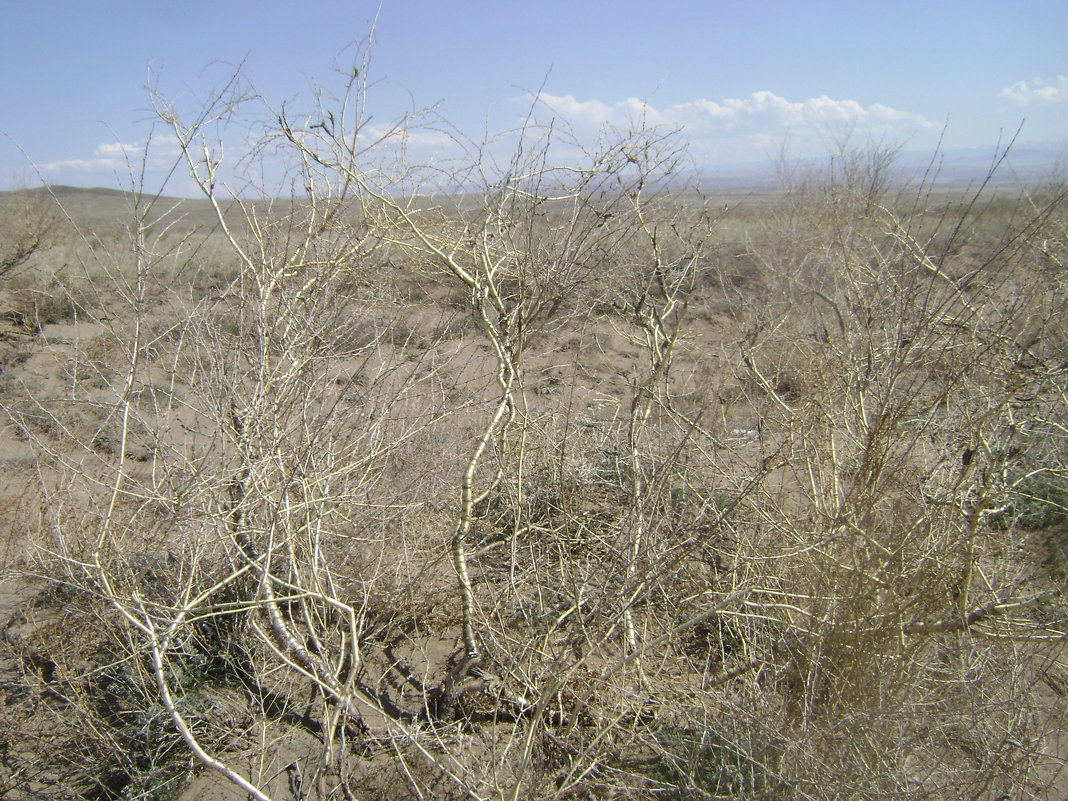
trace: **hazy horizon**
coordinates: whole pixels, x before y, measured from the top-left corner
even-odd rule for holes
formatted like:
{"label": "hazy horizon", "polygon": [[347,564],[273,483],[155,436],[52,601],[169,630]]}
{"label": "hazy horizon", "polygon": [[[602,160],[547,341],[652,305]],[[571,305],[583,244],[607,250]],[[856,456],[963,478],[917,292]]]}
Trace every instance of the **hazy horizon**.
{"label": "hazy horizon", "polygon": [[[906,153],[933,154],[938,146],[947,160],[972,149],[980,163],[1017,133],[1017,153],[1038,149],[1048,154],[1050,170],[1068,149],[1068,58],[1061,39],[1068,26],[1068,5],[1050,0],[1027,3],[1026,13],[1011,14],[994,2],[899,3],[892,11],[864,4],[765,2],[744,4],[665,2],[654,10],[639,2],[585,3],[543,2],[534,7],[470,0],[453,3],[318,0],[296,11],[286,4],[240,0],[221,5],[195,0],[177,7],[120,0],[85,3],[46,0],[0,6],[0,42],[6,63],[0,77],[5,112],[0,119],[0,190],[38,182],[109,187],[128,185],[130,173],[145,168],[151,182],[159,182],[176,163],[177,139],[150,110],[149,90],[188,113],[241,62],[249,81],[248,92],[261,95],[270,108],[308,109],[311,84],[338,88],[332,65],[342,65],[373,24],[372,92],[368,96],[372,132],[411,109],[435,108],[430,124],[404,142],[416,161],[455,158],[456,141],[514,128],[533,107],[536,120],[562,119],[581,142],[592,142],[605,127],[625,127],[638,123],[680,131],[698,171],[726,173],[771,163],[782,150],[799,159],[817,157],[845,135],[854,141],[899,144]],[[227,162],[232,165],[252,147],[246,138],[227,139]],[[195,189],[179,169],[169,193],[188,196]]]}

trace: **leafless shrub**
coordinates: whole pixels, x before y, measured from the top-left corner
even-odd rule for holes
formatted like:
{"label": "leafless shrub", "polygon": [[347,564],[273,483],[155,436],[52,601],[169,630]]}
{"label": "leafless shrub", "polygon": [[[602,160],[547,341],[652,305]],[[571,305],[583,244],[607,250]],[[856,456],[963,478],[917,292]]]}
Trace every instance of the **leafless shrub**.
{"label": "leafless shrub", "polygon": [[45,187],[32,190],[24,189],[7,195],[0,210],[0,280],[12,273],[25,263],[37,252],[48,247],[54,239],[61,219],[57,205]]}
{"label": "leafless shrub", "polygon": [[[254,798],[971,798],[1022,790],[1037,798],[1057,771],[1051,739],[1061,731],[1039,682],[1055,687],[1064,629],[1063,579],[1039,568],[1031,538],[1064,503],[1063,195],[1032,197],[1003,241],[983,244],[974,263],[964,242],[977,198],[948,213],[892,195],[893,148],[853,151],[843,142],[828,172],[798,178],[765,236],[738,252],[715,245],[717,217],[677,192],[686,160],[669,133],[637,128],[608,136],[574,163],[554,164],[556,137],[580,152],[565,127],[525,123],[514,157],[497,166],[471,143],[469,163],[455,173],[409,165],[391,146],[417,121],[407,118],[368,147],[366,62],[344,73],[338,100],[321,90],[308,113],[266,108],[267,144],[290,157],[292,183],[308,195],[286,201],[225,185],[215,126],[254,98],[238,76],[187,119],[156,99],[182,147],[185,166],[214,210],[228,256],[214,252],[202,280],[173,280],[197,243],[172,231],[173,211],[141,195],[122,267],[86,271],[92,335],[50,346],[63,392],[4,405],[37,455],[37,571],[61,588],[80,627],[78,638],[56,639],[54,626],[33,626],[3,664],[28,665],[10,687],[34,691],[57,720],[76,713],[83,739],[72,777],[81,795],[204,793],[218,783]],[[719,341],[716,369],[698,367],[705,353],[700,324],[711,296],[728,305],[737,341]],[[8,760],[12,783],[24,782],[28,760]],[[7,709],[18,724],[28,716],[30,694]],[[69,403],[95,415],[68,420]]]}

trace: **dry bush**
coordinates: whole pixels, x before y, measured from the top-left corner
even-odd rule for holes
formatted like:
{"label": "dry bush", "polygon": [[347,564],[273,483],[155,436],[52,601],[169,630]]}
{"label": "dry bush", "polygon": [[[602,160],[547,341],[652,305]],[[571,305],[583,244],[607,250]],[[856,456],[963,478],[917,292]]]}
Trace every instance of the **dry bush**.
{"label": "dry bush", "polygon": [[39,251],[48,248],[55,239],[61,218],[55,199],[45,187],[32,190],[24,189],[6,195],[0,208],[0,279],[6,278],[24,264]]}
{"label": "dry bush", "polygon": [[[617,132],[567,166],[553,165],[557,146],[579,151],[564,127],[525,124],[512,159],[497,166],[476,146],[466,167],[449,174],[406,164],[391,146],[415,119],[365,149],[366,63],[343,75],[338,106],[322,91],[307,114],[264,109],[271,152],[285,151],[307,199],[283,201],[224,184],[213,132],[249,98],[239,75],[189,119],[156,100],[219,224],[208,246],[168,225],[175,210],[137,199],[124,255],[83,270],[87,333],[40,346],[39,387],[0,399],[36,456],[35,570],[54,588],[6,625],[5,712],[14,732],[37,710],[72,726],[50,746],[11,739],[3,755],[5,792],[104,798],[197,797],[224,790],[255,798],[913,798],[1042,797],[1059,770],[1064,577],[1044,564],[1038,537],[1063,538],[1065,389],[1063,193],[1037,193],[1015,209],[985,208],[983,240],[968,248],[977,197],[950,211],[890,194],[893,150],[839,151],[829,174],[806,173],[744,251],[717,241],[717,217],[680,189],[686,158],[670,135],[646,129]],[[69,773],[28,776],[32,765],[54,765],[63,749]],[[722,318],[739,341],[708,334],[710,318]],[[57,597],[78,635],[59,637]]]}
{"label": "dry bush", "polygon": [[[774,601],[788,636],[780,645],[778,688],[785,703],[782,730],[795,732],[788,747],[801,749],[799,797],[837,797],[847,787],[860,798],[956,793],[955,797],[1027,786],[1052,721],[1041,714],[1043,692],[1036,666],[1056,653],[1063,634],[1063,586],[1051,586],[1036,573],[1025,533],[1009,521],[1022,476],[1063,471],[1063,363],[1051,355],[1062,348],[1062,304],[1034,274],[1025,242],[1015,230],[961,276],[947,275],[928,241],[918,242],[912,230],[925,224],[923,208],[901,217],[861,185],[857,194],[830,175],[830,191],[794,211],[809,230],[822,233],[821,247],[782,265],[784,297],[779,308],[809,297],[800,314],[773,311],[755,325],[742,351],[754,402],[761,408],[763,447],[782,462],[774,484],[753,498],[750,514],[762,529],[748,552],[776,557]],[[1060,214],[1058,195],[1027,224],[1041,228]],[[869,741],[843,752],[832,744],[842,728]],[[972,733],[967,739],[943,733],[940,743],[929,738],[945,728]],[[967,220],[941,221],[961,237]],[[935,704],[912,712],[921,697]],[[1040,342],[1048,357],[1029,355]],[[956,667],[942,667],[931,660],[948,658]]]}

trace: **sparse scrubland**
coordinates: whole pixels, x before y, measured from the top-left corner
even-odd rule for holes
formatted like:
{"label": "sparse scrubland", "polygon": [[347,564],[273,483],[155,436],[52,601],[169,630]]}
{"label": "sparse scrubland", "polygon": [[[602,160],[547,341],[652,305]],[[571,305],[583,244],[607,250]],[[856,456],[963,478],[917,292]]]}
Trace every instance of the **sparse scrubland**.
{"label": "sparse scrubland", "polygon": [[297,200],[280,201],[236,181],[212,139],[245,92],[215,94],[189,119],[156,101],[204,197],[180,202],[135,191],[110,197],[57,191],[67,216],[59,222],[28,193],[10,195],[0,271],[0,540],[5,566],[0,611],[0,798],[21,799],[1053,799],[1065,795],[1068,606],[1068,223],[1064,186],[940,188],[936,171],[908,185],[896,179],[892,148],[842,146],[824,165],[784,171],[781,191],[708,197],[685,184],[686,158],[672,134],[641,128],[607,134],[597,149],[581,151],[562,126],[525,125],[503,163],[473,145],[446,169],[409,164],[398,146],[411,119],[374,143],[363,126],[363,72],[354,69],[338,96],[305,115],[266,109],[263,159],[287,159]]}

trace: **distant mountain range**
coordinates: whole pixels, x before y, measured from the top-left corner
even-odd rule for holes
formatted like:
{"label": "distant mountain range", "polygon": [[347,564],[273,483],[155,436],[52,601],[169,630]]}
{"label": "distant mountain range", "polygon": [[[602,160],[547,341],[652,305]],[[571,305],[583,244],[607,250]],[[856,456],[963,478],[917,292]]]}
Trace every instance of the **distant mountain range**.
{"label": "distant mountain range", "polygon": [[[928,183],[953,186],[982,182],[994,167],[997,155],[992,147],[977,147],[944,151],[935,158],[929,151],[902,151],[893,166],[896,175],[900,182],[919,182],[928,171]],[[1040,183],[1059,177],[1064,180],[1068,166],[1068,145],[1015,146],[994,173],[991,182],[999,185]],[[779,187],[779,178],[775,165],[769,161],[706,167],[699,172],[698,179],[702,186],[711,190],[769,189]],[[816,167],[826,163],[826,158],[795,162],[797,167],[809,163]]]}
{"label": "distant mountain range", "polygon": [[[945,150],[934,158],[928,151],[904,151],[898,154],[894,167],[895,175],[900,183],[919,183],[927,174],[927,183],[944,186],[959,186],[983,182],[996,162],[997,155],[993,146]],[[1044,145],[1016,145],[997,168],[990,182],[999,185],[1034,184],[1056,179],[1065,180],[1068,176],[1068,143]],[[779,188],[780,180],[775,164],[770,160],[708,166],[699,170],[696,177],[703,189],[714,192],[735,192],[745,190],[771,190]],[[128,202],[129,193],[119,189],[52,185],[51,192],[62,201],[118,203]],[[817,167],[826,163],[826,158],[799,160],[792,166],[803,168],[807,163]]]}

